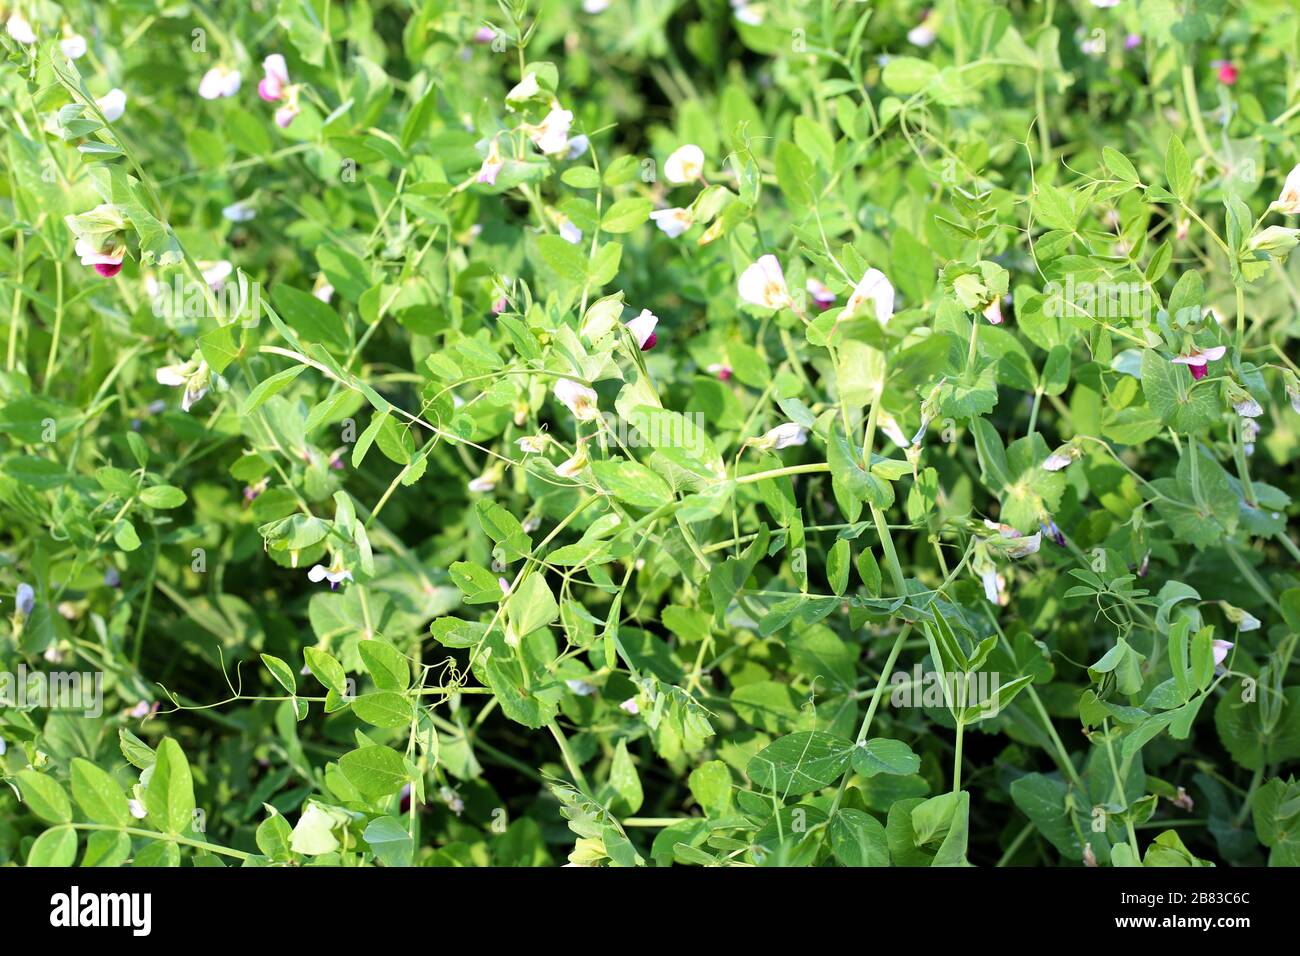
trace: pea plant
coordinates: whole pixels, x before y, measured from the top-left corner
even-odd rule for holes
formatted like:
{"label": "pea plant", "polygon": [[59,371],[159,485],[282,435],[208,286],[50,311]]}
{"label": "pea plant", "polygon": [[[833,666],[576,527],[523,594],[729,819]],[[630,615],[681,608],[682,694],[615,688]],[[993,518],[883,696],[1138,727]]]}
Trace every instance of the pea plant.
{"label": "pea plant", "polygon": [[1281,0],[881,0],[875,2],[272,0],[256,3],[0,0],[0,208],[0,863],[36,866],[1199,866],[1300,864],[1299,551],[1291,524],[1300,448],[1300,275],[1290,254],[1300,239],[1300,37]]}

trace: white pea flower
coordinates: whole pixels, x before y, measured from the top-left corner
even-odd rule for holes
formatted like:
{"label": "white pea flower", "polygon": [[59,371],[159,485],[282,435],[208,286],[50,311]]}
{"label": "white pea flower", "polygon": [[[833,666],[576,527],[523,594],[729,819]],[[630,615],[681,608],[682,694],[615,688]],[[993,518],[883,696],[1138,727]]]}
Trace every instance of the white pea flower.
{"label": "white pea flower", "polygon": [[35,43],[37,38],[29,22],[18,13],[13,13],[7,21],[7,32],[15,41],[27,45]]}
{"label": "white pea flower", "polygon": [[793,305],[780,264],[774,255],[765,254],[744,270],[739,279],[738,290],[740,297],[750,304],[766,308],[779,309]]}
{"label": "white pea flower", "polygon": [[702,174],[705,157],[701,148],[693,144],[687,144],[680,147],[668,156],[664,165],[664,175],[669,182],[675,184],[684,184],[695,180]]}
{"label": "white pea flower", "polygon": [[590,146],[589,136],[581,134],[570,139],[569,144],[568,151],[565,156],[566,160],[575,160],[585,154]]}
{"label": "white pea flower", "polygon": [[354,579],[352,573],[343,565],[342,554],[338,554],[329,567],[320,564],[314,565],[308,572],[308,579],[314,583],[325,581],[329,582],[331,590],[337,590],[340,584],[344,582],[350,582]]}
{"label": "white pea flower", "polygon": [[649,218],[654,221],[657,227],[670,238],[676,238],[690,228],[694,222],[690,209],[678,207],[652,211]]}
{"label": "white pea flower", "polygon": [[1212,651],[1214,663],[1216,667],[1223,667],[1229,653],[1233,647],[1235,643],[1220,639],[1217,639],[1212,642]]}
{"label": "white pea flower", "polygon": [[181,405],[183,411],[188,412],[192,406],[205,396],[209,388],[211,373],[205,360],[191,360],[189,362],[160,367],[156,371],[156,380],[160,384],[172,387],[185,387]]}
{"label": "white pea flower", "polygon": [[573,121],[573,112],[554,106],[539,125],[526,127],[529,135],[534,144],[543,154],[552,155],[567,153],[569,146],[569,131]]}
{"label": "white pea flower", "polygon": [[583,235],[582,231],[566,217],[560,217],[558,224],[558,232],[561,238],[570,243],[576,245],[582,241]]}
{"label": "white pea flower", "polygon": [[75,60],[85,55],[88,49],[88,45],[85,37],[79,34],[71,34],[65,36],[60,42],[60,49],[64,56],[71,60]]}
{"label": "white pea flower", "polygon": [[492,491],[496,486],[498,482],[498,477],[495,473],[489,472],[469,481],[467,487],[470,492],[479,493],[486,493]]}
{"label": "white pea flower", "polygon": [[506,98],[507,103],[522,102],[535,96],[541,92],[535,73],[529,73],[507,93]]}
{"label": "white pea flower", "polygon": [[1300,164],[1296,164],[1287,176],[1278,198],[1269,209],[1292,215],[1300,213]]}
{"label": "white pea flower", "polygon": [[771,451],[780,450],[787,447],[807,444],[808,430],[794,422],[787,422],[773,428],[757,439],[750,443],[763,450]]}
{"label": "white pea flower", "polygon": [[837,321],[854,317],[870,302],[870,308],[866,311],[884,327],[893,315],[894,308],[895,292],[894,288],[884,273],[877,269],[870,267],[855,287],[846,304],[838,316]]}
{"label": "white pea flower", "polygon": [[132,798],[128,802],[129,811],[132,817],[139,820],[145,819],[148,815],[147,811],[142,802],[137,799]]}
{"label": "white pea flower", "polygon": [[222,212],[223,218],[231,222],[237,223],[241,223],[253,220],[257,214],[255,207],[243,201],[240,201],[223,208]]}
{"label": "white pea flower", "polygon": [[580,696],[589,696],[595,693],[597,689],[594,685],[587,681],[576,679],[569,679],[565,681],[567,687],[576,694]]}
{"label": "white pea flower", "polygon": [[639,715],[640,710],[637,698],[633,697],[625,700],[619,705],[619,709],[630,715],[635,716]]}
{"label": "white pea flower", "polygon": [[200,96],[205,99],[212,100],[224,97],[232,97],[239,91],[241,84],[241,74],[236,70],[218,64],[206,72],[200,82],[198,90]]}
{"label": "white pea flower", "polygon": [[591,421],[599,416],[598,395],[592,388],[570,379],[559,379],[553,389],[556,398],[569,409],[579,421]]}

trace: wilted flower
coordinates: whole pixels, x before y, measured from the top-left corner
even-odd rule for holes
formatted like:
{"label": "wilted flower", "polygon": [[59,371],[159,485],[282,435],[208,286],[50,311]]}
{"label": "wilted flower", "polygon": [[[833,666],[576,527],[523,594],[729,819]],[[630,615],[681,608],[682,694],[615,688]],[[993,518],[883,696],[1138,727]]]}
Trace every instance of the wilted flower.
{"label": "wilted flower", "polygon": [[556,473],[562,477],[569,478],[574,478],[588,466],[590,459],[585,444],[579,443],[574,455],[567,459],[556,467]]}
{"label": "wilted flower", "polygon": [[1031,535],[1027,535],[1010,525],[994,522],[985,518],[984,523],[987,528],[997,532],[998,537],[993,540],[993,544],[1010,558],[1021,558],[1038,552],[1041,544],[1041,533],[1037,532]]}
{"label": "wilted flower", "polygon": [[289,84],[289,78],[286,62],[283,55],[277,53],[267,56],[263,62],[264,76],[258,86],[258,94],[265,102],[274,102],[280,100]]}
{"label": "wilted flower", "polygon": [[1246,455],[1252,455],[1254,451],[1254,444],[1260,431],[1259,424],[1255,419],[1249,418],[1240,418],[1240,435],[1244,450]]}
{"label": "wilted flower", "polygon": [[655,329],[659,320],[650,310],[644,309],[637,317],[627,322],[626,326],[636,340],[641,351],[647,351],[653,348],[657,340]]}
{"label": "wilted flower", "polygon": [[773,428],[757,439],[754,439],[749,443],[762,450],[769,451],[781,450],[787,447],[806,444],[808,435],[807,429],[793,422],[787,422]]}
{"label": "wilted flower", "polygon": [[207,71],[201,79],[198,90],[200,96],[205,99],[212,100],[223,97],[232,97],[239,91],[241,84],[241,77],[239,72],[224,65],[218,64]]}
{"label": "wilted flower", "polygon": [[668,156],[664,165],[664,176],[671,183],[680,185],[695,180],[702,174],[705,157],[701,148],[693,144],[687,144],[680,147]]}
{"label": "wilted flower", "polygon": [[654,221],[658,228],[670,238],[676,238],[693,225],[693,217],[689,209],[677,207],[652,211],[649,218]]}
{"label": "wilted flower", "polygon": [[882,327],[886,325],[893,314],[895,294],[894,288],[883,272],[874,268],[869,268],[855,287],[836,321],[851,318],[858,314],[866,303],[872,304],[868,313],[878,321]]}
{"label": "wilted flower", "polygon": [[1056,524],[1053,519],[1049,517],[1045,522],[1040,522],[1041,532],[1048,535],[1059,547],[1066,547],[1066,540],[1064,534]]}
{"label": "wilted flower", "polygon": [[554,105],[539,125],[526,127],[528,134],[535,145],[543,154],[550,155],[566,153],[569,147],[569,132],[573,119],[573,113]]}
{"label": "wilted flower", "polygon": [[765,308],[778,309],[793,305],[780,264],[774,255],[766,254],[745,269],[739,279],[738,288],[740,297],[748,303]]}
{"label": "wilted flower", "polygon": [[889,412],[882,411],[877,414],[877,427],[899,447],[905,448],[913,444],[904,433],[896,419]]}
{"label": "wilted flower", "polygon": [[206,395],[210,382],[210,370],[205,360],[192,359],[188,362],[161,367],[156,370],[156,380],[161,384],[171,387],[185,387],[181,406],[183,411],[188,412],[192,406]]}
{"label": "wilted flower", "polygon": [[538,454],[545,450],[547,443],[547,438],[543,435],[533,435],[529,436],[524,436],[516,440],[516,444],[524,454]]}
{"label": "wilted flower", "polygon": [[599,417],[598,398],[597,393],[589,387],[579,382],[565,378],[557,381],[553,389],[556,398],[569,409],[579,421],[589,421]]}
{"label": "wilted flower", "polygon": [[1263,409],[1259,402],[1246,390],[1234,382],[1228,381],[1226,389],[1228,401],[1238,415],[1247,418],[1256,418],[1262,416]]}
{"label": "wilted flower", "polygon": [[1081,456],[1081,450],[1072,443],[1067,443],[1054,451],[1043,461],[1042,466],[1046,471],[1058,471],[1067,467]]}
{"label": "wilted flower", "polygon": [[486,493],[492,491],[496,486],[500,478],[500,474],[494,470],[490,470],[480,476],[469,481],[467,487],[470,492],[477,493]]}
{"label": "wilted flower", "polygon": [[1174,364],[1182,364],[1188,366],[1193,378],[1199,380],[1206,375],[1208,362],[1222,359],[1226,353],[1226,346],[1216,346],[1204,349],[1194,346],[1189,353],[1176,357],[1171,360]]}
{"label": "wilted flower", "polygon": [[1296,164],[1288,174],[1278,198],[1270,207],[1271,210],[1279,211],[1285,214],[1300,214],[1300,164]]}
{"label": "wilted flower", "polygon": [[344,582],[353,580],[352,573],[344,566],[341,554],[337,554],[329,567],[318,564],[313,566],[308,573],[309,580],[316,584],[326,579],[329,583],[331,590],[337,590],[339,585]]}
{"label": "wilted flower", "polygon": [[[1261,621],[1243,609],[1232,605],[1224,601],[1220,601],[1219,605],[1226,618],[1232,623],[1236,624],[1239,632],[1247,632],[1257,630],[1261,627]],[[1223,641],[1229,648],[1233,645]]]}
{"label": "wilted flower", "polygon": [[252,502],[265,491],[269,484],[269,479],[264,477],[253,484],[245,487],[243,494],[245,502]]}

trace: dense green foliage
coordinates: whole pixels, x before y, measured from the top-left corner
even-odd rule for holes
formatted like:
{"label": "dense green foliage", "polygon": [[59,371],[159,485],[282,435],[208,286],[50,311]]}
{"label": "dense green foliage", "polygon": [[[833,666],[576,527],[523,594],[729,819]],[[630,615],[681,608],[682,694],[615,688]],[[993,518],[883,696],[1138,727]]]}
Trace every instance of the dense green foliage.
{"label": "dense green foliage", "polygon": [[1300,864],[1300,672],[1289,670],[1300,635],[1298,288],[1300,42],[1288,0],[966,0],[853,2],[300,0],[213,2],[0,0],[0,166],[0,863],[38,865],[1255,865]]}

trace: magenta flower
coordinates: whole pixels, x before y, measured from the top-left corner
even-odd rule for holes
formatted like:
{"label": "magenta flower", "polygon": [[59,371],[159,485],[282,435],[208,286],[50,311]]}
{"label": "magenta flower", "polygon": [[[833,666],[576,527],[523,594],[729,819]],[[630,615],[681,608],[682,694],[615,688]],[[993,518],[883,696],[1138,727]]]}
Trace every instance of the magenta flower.
{"label": "magenta flower", "polygon": [[1216,346],[1204,349],[1194,346],[1190,352],[1172,359],[1172,363],[1186,365],[1196,381],[1202,378],[1207,374],[1207,362],[1221,360],[1226,353],[1226,346]]}

